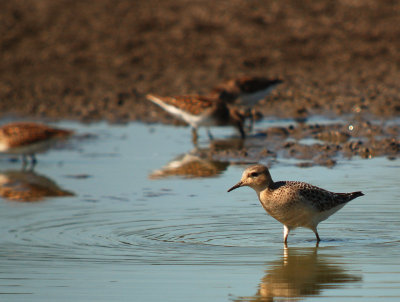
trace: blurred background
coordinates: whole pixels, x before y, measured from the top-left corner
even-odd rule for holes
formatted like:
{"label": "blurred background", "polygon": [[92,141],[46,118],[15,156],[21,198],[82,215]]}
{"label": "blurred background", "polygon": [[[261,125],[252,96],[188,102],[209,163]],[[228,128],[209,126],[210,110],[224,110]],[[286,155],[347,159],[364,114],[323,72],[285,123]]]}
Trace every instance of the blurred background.
{"label": "blurred background", "polygon": [[221,1],[197,0],[134,1],[122,0],[73,1],[63,0],[13,0],[0,2],[0,111],[2,115],[13,113],[40,117],[119,121],[137,120],[170,122],[174,121],[154,105],[151,112],[142,94],[150,92],[168,95],[208,92],[217,82],[240,75],[253,75],[282,78],[285,82],[270,98],[268,108],[262,107],[263,114],[284,117],[299,115],[358,112],[363,111],[382,117],[399,115],[400,109],[399,101],[400,55],[400,1],[360,0],[318,1],[277,0],[273,1],[243,0]]}

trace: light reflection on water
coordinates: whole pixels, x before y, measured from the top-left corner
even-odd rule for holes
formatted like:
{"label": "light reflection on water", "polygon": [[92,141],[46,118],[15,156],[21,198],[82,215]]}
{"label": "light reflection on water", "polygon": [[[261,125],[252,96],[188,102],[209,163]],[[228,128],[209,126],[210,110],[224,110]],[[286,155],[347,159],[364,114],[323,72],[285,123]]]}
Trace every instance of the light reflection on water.
{"label": "light reflection on water", "polygon": [[[79,133],[92,133],[98,138],[73,140],[69,148],[54,151],[40,157],[35,172],[18,172],[18,164],[0,160],[2,179],[14,179],[6,186],[26,192],[33,186],[28,181],[71,194],[61,198],[51,197],[58,194],[41,194],[39,203],[16,203],[3,196],[0,200],[0,292],[6,301],[87,300],[187,301],[188,299],[201,301],[242,300],[246,301],[303,300],[317,296],[319,300],[337,301],[338,296],[363,301],[367,298],[395,302],[400,296],[400,263],[393,259],[400,259],[399,227],[400,223],[399,162],[383,159],[342,161],[332,169],[323,167],[299,168],[291,160],[282,160],[271,167],[272,177],[277,180],[303,180],[334,191],[363,190],[366,196],[353,201],[319,227],[322,243],[317,250],[313,232],[299,229],[291,234],[288,251],[282,248],[282,226],[264,213],[253,191],[244,189],[232,195],[225,192],[241,177],[243,166],[231,166],[227,163],[213,161],[192,150],[189,129],[135,124],[124,126],[110,126],[106,124],[82,125],[71,123],[63,123],[58,126],[74,128]],[[219,137],[229,137],[230,129],[217,130]],[[222,141],[215,143],[221,148],[226,144]],[[201,145],[209,144],[204,137]]]}

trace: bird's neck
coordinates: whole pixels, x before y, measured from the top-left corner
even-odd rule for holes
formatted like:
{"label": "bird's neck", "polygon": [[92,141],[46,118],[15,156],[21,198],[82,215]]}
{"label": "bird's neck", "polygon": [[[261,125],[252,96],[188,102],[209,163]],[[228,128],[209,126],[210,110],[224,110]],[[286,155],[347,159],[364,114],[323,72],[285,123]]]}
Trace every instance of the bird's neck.
{"label": "bird's neck", "polygon": [[253,187],[253,188],[256,192],[259,198],[264,192],[266,192],[270,191],[270,187],[269,184],[263,184],[256,187]]}

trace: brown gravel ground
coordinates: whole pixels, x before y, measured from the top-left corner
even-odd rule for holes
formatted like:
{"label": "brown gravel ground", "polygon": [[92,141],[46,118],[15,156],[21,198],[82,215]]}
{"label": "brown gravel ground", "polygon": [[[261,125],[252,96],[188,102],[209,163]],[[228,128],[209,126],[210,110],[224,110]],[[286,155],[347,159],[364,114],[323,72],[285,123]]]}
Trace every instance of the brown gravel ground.
{"label": "brown gravel ground", "polygon": [[[313,1],[279,0],[272,1],[238,0],[223,1],[205,0],[124,1],[120,0],[72,1],[68,0],[10,0],[0,2],[0,112],[2,116],[55,119],[102,120],[121,122],[137,120],[149,122],[178,123],[142,96],[149,92],[165,95],[204,93],[220,81],[239,75],[252,75],[282,78],[285,82],[256,107],[264,116],[301,119],[317,114],[330,117],[345,117],[371,129],[372,133],[356,136],[348,131],[348,125],[339,125],[331,131],[350,134],[347,144],[362,140],[363,146],[344,147],[346,142],[339,143],[343,155],[349,150],[353,155],[372,154],[399,157],[400,71],[400,1],[364,0]],[[262,147],[254,157],[290,150],[290,146],[279,146],[269,151]],[[389,140],[386,152],[377,151],[380,140]],[[308,151],[286,152],[290,158]],[[381,121],[397,119],[397,124],[390,126]],[[303,131],[307,125],[296,124],[293,128]],[[331,154],[332,150],[324,152],[315,147],[319,154]],[[286,129],[290,138],[293,130]]]}

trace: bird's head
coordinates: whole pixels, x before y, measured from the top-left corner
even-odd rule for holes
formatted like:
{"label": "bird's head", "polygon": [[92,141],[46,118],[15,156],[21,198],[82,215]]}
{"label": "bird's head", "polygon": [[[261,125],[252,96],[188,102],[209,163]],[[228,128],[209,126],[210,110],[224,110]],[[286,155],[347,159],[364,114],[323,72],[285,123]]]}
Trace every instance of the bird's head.
{"label": "bird's head", "polygon": [[243,186],[248,186],[259,192],[270,186],[273,182],[271,176],[267,167],[263,165],[259,164],[248,168],[243,172],[241,180],[235,185],[228,190],[228,192]]}

